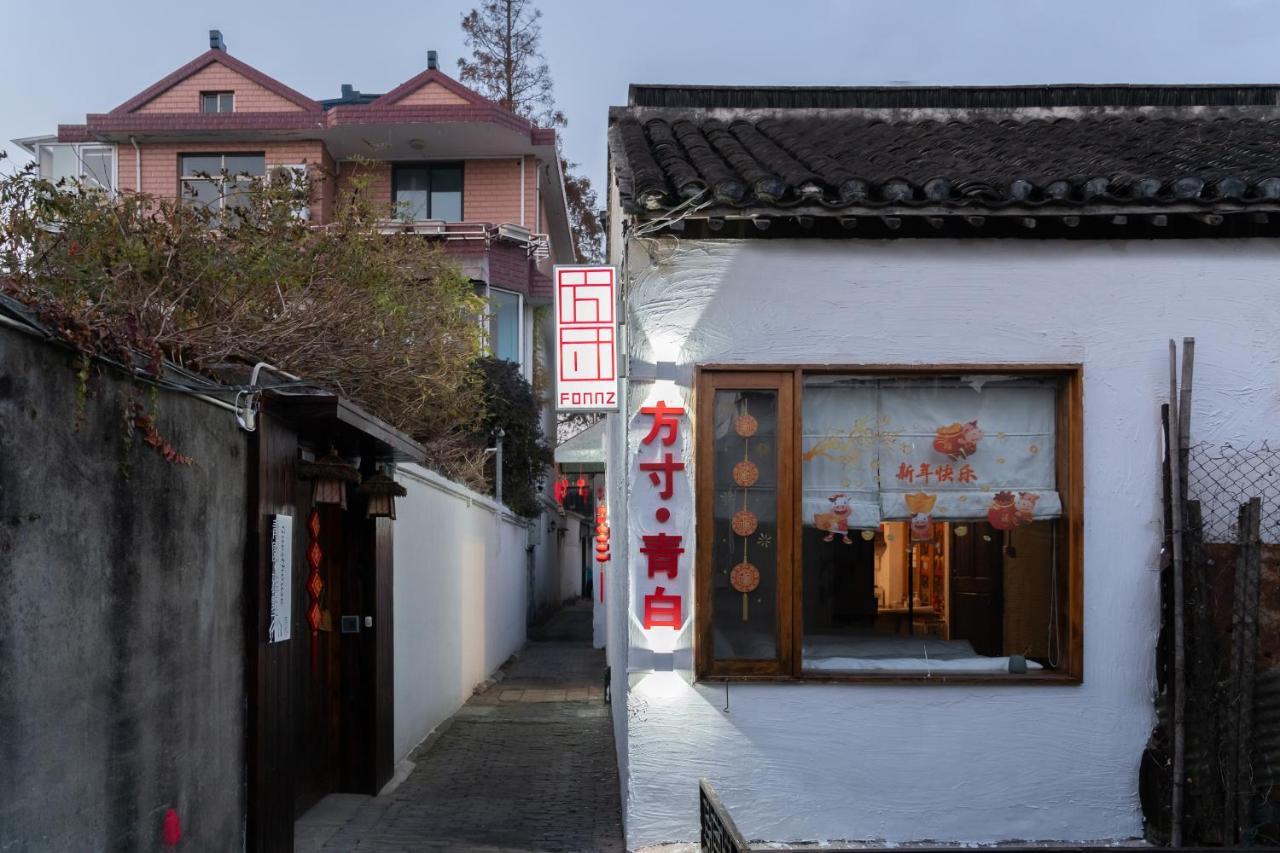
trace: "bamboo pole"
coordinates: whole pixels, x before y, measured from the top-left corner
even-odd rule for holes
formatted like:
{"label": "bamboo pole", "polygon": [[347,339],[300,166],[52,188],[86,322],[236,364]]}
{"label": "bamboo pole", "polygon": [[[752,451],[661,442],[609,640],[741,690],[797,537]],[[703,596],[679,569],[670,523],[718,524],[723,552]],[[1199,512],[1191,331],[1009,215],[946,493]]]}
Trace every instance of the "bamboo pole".
{"label": "bamboo pole", "polygon": [[1170,466],[1171,502],[1171,549],[1173,557],[1174,687],[1171,799],[1171,846],[1180,847],[1183,842],[1183,808],[1185,765],[1185,654],[1184,650],[1182,521],[1183,497],[1181,401],[1178,391],[1178,364],[1176,344],[1171,338],[1169,345],[1170,426],[1166,449]]}
{"label": "bamboo pole", "polygon": [[1242,509],[1242,526],[1240,537],[1244,557],[1241,563],[1244,573],[1243,583],[1236,586],[1242,593],[1240,602],[1242,609],[1240,631],[1236,646],[1239,654],[1238,711],[1238,733],[1236,747],[1236,838],[1241,840],[1252,825],[1253,778],[1252,772],[1253,713],[1257,639],[1257,624],[1260,582],[1261,543],[1260,539],[1261,499],[1255,496]]}

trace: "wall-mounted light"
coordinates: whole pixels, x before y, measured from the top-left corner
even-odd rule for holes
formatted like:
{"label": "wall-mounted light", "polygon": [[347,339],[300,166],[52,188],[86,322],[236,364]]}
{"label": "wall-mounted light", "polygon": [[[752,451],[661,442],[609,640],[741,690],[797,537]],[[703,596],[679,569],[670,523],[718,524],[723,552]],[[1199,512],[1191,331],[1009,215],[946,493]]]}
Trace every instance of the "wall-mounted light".
{"label": "wall-mounted light", "polygon": [[331,448],[328,454],[314,461],[302,461],[298,463],[297,475],[301,479],[311,480],[313,484],[313,503],[318,504],[338,505],[346,510],[346,485],[351,484],[360,484],[361,476],[358,470],[337,454],[336,449]]}
{"label": "wall-mounted light", "polygon": [[364,481],[358,490],[367,497],[367,505],[366,516],[370,518],[388,518],[395,520],[396,516],[395,505],[395,498],[404,497],[407,493],[405,487],[396,482],[383,471],[381,469]]}

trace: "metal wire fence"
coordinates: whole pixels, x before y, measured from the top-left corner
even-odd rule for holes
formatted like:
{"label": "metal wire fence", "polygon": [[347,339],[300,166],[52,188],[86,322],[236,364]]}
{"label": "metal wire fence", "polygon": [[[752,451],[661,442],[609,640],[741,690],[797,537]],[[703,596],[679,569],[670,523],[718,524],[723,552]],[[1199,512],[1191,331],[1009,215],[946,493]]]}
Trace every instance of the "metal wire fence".
{"label": "metal wire fence", "polygon": [[1271,544],[1280,543],[1280,446],[1272,448],[1266,440],[1237,447],[1230,444],[1216,445],[1201,443],[1191,446],[1188,464],[1188,497],[1201,503],[1204,542],[1213,543],[1231,543],[1236,542],[1239,506],[1255,497],[1262,498],[1261,534],[1263,542]]}

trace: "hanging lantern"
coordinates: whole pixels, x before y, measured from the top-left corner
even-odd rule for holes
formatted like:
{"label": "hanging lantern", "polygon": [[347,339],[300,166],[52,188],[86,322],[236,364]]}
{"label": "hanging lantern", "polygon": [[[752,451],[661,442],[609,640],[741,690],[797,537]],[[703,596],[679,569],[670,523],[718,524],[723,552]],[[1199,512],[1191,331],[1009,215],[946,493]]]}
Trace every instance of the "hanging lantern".
{"label": "hanging lantern", "polygon": [[358,490],[367,497],[367,507],[366,516],[370,518],[389,518],[395,521],[395,498],[404,497],[407,493],[405,488],[381,470],[366,479]]}
{"label": "hanging lantern", "polygon": [[328,454],[313,462],[302,461],[298,465],[297,473],[299,478],[313,480],[313,504],[323,504],[338,505],[346,510],[346,485],[357,484],[362,480],[359,471],[340,457],[332,447]]}
{"label": "hanging lantern", "polygon": [[579,497],[584,500],[588,497],[589,489],[585,477],[580,475],[576,482]]}
{"label": "hanging lantern", "polygon": [[569,485],[567,477],[562,477],[556,481],[554,488],[554,497],[558,504],[563,505],[567,496]]}
{"label": "hanging lantern", "polygon": [[610,529],[607,523],[607,510],[603,504],[598,504],[596,511],[596,557],[597,562],[602,563],[608,562],[610,558]]}

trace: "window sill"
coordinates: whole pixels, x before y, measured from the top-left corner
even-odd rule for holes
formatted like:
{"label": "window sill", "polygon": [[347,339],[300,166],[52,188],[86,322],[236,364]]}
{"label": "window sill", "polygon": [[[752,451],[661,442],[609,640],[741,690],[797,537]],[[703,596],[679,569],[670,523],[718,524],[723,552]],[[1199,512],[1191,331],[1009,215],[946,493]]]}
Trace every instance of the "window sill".
{"label": "window sill", "polygon": [[1066,672],[1038,672],[1022,674],[992,673],[942,673],[930,675],[886,672],[849,674],[829,673],[794,676],[786,675],[712,674],[699,676],[695,683],[719,684],[724,683],[831,684],[931,685],[1078,686],[1084,682],[1081,677]]}

